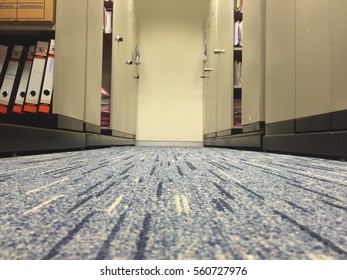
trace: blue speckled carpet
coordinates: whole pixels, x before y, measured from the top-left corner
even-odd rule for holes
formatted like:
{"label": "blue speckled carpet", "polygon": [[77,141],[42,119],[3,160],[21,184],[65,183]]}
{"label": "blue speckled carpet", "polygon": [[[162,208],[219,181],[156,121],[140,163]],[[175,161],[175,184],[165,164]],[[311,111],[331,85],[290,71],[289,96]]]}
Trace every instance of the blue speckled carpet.
{"label": "blue speckled carpet", "polygon": [[160,147],[116,147],[114,148],[0,159],[0,259],[152,259],[211,259],[347,259],[347,162],[225,149]]}

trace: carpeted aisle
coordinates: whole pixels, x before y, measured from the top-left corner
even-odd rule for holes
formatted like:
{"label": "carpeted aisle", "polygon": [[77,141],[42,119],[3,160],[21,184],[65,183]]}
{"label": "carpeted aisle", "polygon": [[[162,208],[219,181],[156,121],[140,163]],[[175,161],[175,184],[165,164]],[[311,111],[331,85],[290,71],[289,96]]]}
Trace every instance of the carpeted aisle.
{"label": "carpeted aisle", "polygon": [[197,259],[347,259],[347,162],[225,149],[160,147],[116,147],[103,149],[0,159],[0,259]]}

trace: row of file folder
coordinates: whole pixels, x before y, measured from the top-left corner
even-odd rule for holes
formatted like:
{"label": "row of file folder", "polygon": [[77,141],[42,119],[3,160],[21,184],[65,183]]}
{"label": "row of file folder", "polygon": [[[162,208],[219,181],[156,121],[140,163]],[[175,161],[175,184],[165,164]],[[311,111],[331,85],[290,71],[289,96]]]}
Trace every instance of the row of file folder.
{"label": "row of file folder", "polygon": [[50,113],[52,105],[54,62],[55,51],[54,38],[49,41],[38,41],[36,45],[30,45],[26,46],[17,44],[10,46],[0,44],[0,114],[15,113]]}

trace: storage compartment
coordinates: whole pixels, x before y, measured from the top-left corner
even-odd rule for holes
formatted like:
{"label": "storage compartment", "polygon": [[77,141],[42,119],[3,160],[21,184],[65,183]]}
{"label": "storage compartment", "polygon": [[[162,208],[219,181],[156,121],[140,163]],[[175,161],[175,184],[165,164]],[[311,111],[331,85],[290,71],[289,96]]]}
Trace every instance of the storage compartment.
{"label": "storage compartment", "polygon": [[0,21],[5,22],[11,22],[15,21],[26,22],[26,21],[33,22],[39,22],[51,24],[54,24],[55,20],[55,0],[2,0],[0,4]]}

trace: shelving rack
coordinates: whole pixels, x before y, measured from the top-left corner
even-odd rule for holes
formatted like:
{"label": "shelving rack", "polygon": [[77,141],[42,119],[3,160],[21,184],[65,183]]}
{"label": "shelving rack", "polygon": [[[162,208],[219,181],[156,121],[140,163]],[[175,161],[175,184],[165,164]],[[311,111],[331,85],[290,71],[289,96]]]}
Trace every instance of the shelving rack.
{"label": "shelving rack", "polygon": [[294,0],[284,1],[268,0],[266,9],[266,130],[263,149],[267,151],[347,158],[347,99],[346,95],[347,81],[345,77],[347,72],[346,57],[347,38],[345,28],[347,21],[347,1],[337,1],[311,0],[304,1]]}
{"label": "shelving rack", "polygon": [[25,23],[1,22],[0,27],[1,43],[35,43],[39,40],[46,40],[54,38],[56,42],[55,51],[54,82],[52,114],[0,114],[0,153],[18,153],[80,149],[118,145],[135,145],[134,137],[125,137],[125,133],[121,135],[101,135],[100,120],[101,102],[100,98],[102,63],[102,29],[104,1],[87,0],[80,0],[68,1],[56,0],[56,19],[55,24]]}
{"label": "shelving rack", "polygon": [[[229,34],[235,40],[235,21],[244,21],[242,31],[242,44],[234,43],[230,49],[232,53],[230,61],[232,68],[229,74],[229,79],[233,81],[232,89],[230,89],[231,98],[224,98],[225,103],[230,102],[229,109],[231,113],[229,124],[230,129],[222,131],[216,129],[215,133],[204,134],[204,146],[243,148],[262,150],[263,138],[265,129],[264,114],[264,99],[263,68],[264,66],[262,54],[264,46],[264,35],[259,27],[265,23],[264,14],[265,1],[249,1],[217,0],[217,5],[221,6],[223,10],[229,11],[228,15],[232,20],[229,28],[226,27],[217,29],[217,36],[227,36],[224,34]],[[246,58],[247,64],[242,64],[240,73],[236,73],[235,60],[243,62]],[[228,25],[229,21],[225,19],[225,14],[219,13],[216,17],[224,17],[223,21],[224,25]],[[236,15],[237,3],[243,2],[243,9],[238,6],[240,14]],[[235,84],[235,74],[241,76],[241,80]],[[229,52],[229,47],[225,49]]]}
{"label": "shelving rack", "polygon": [[[244,0],[243,47],[232,45],[234,0],[211,0],[210,10],[205,25],[205,39],[207,43],[208,59],[203,65],[204,89],[204,146],[247,148],[278,152],[331,156],[347,156],[346,135],[347,131],[346,64],[346,53],[347,39],[345,29],[347,4],[343,1],[308,0],[304,1],[296,0],[281,1],[273,0]],[[112,35],[102,35],[103,9],[111,1],[95,0],[56,0],[56,24],[0,22],[0,44],[29,43],[54,38],[56,42],[53,106],[52,114],[0,114],[0,153],[15,153],[53,150],[80,149],[118,145],[134,145],[136,137],[136,99],[138,72],[132,54],[137,44],[136,19],[134,15],[134,0],[114,0],[113,5],[117,6]],[[101,103],[100,90],[107,75],[109,90],[112,96],[110,108],[110,127],[102,130],[100,120]],[[242,85],[233,85],[233,63],[235,57],[242,57]],[[112,45],[107,58],[109,70],[103,72],[103,42]],[[321,20],[324,16],[328,17],[330,25]],[[238,122],[240,110],[242,122]],[[115,39],[124,38],[122,42]]]}

